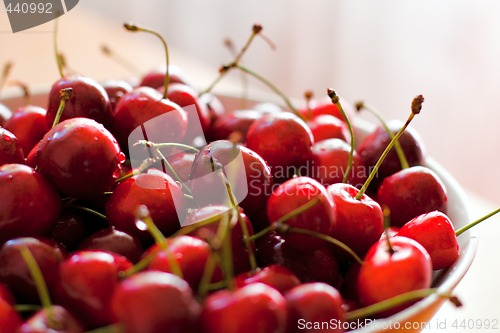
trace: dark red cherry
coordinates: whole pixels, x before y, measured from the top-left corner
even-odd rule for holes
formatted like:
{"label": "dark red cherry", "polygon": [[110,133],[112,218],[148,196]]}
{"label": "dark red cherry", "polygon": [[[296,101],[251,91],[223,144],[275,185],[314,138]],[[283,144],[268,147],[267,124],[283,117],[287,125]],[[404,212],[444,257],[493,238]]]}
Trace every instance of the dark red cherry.
{"label": "dark red cherry", "polygon": [[[288,291],[285,295],[289,316],[288,318],[289,328],[287,332],[303,332],[305,328],[309,332],[344,332],[342,324],[345,317],[345,312],[343,309],[343,301],[339,292],[334,288],[324,283],[308,283],[296,287]],[[325,328],[322,323],[330,323],[329,327]]]}
{"label": "dark red cherry", "polygon": [[53,333],[85,333],[85,328],[76,317],[63,307],[55,305],[47,309],[43,309],[38,311],[25,322],[21,326],[15,333],[44,333],[48,332]]}
{"label": "dark red cherry", "polygon": [[[156,89],[164,86],[165,80],[166,70],[166,66],[162,65],[152,70],[143,76],[138,86],[150,87]],[[179,83],[189,85],[189,81],[184,73],[180,67],[173,65],[169,65],[169,83]]]}
{"label": "dark red cherry", "polygon": [[58,289],[56,295],[57,302],[78,314],[84,321],[89,328],[95,328],[114,323],[116,319],[111,309],[111,298],[115,289],[119,283],[118,274],[132,267],[132,265],[125,257],[101,251],[79,251],[74,253],[61,264],[59,271]]}
{"label": "dark red cherry", "polygon": [[271,172],[275,180],[284,180],[292,178],[295,173],[292,168],[298,168],[306,164],[311,158],[314,140],[311,131],[303,121],[298,117],[291,113],[286,112],[265,114],[251,125],[248,131],[246,141],[247,147],[254,151],[264,159],[271,169]]}
{"label": "dark red cherry", "polygon": [[[227,113],[224,106],[218,97],[211,93],[205,93],[201,95],[200,94],[199,98],[199,102],[206,105],[209,112],[211,128],[213,127],[213,125],[217,119]],[[209,130],[209,133],[211,133],[211,130]]]}
{"label": "dark red cherry", "polygon": [[315,142],[333,138],[337,138],[347,142],[350,138],[348,128],[345,122],[334,116],[326,114],[322,114],[314,117],[306,122],[311,131]]}
{"label": "dark red cherry", "polygon": [[[332,199],[324,186],[313,179],[308,177],[296,177],[281,184],[274,190],[267,203],[267,214],[271,223],[277,223],[283,216],[313,200],[319,201],[307,210],[285,221],[288,226],[310,230],[321,234],[330,235],[336,223],[335,218],[336,214],[334,205]],[[283,236],[288,245],[304,251],[312,251],[322,246],[323,242],[312,236],[290,232]]]}
{"label": "dark red cherry", "polygon": [[216,292],[205,299],[200,319],[202,331],[206,333],[253,333],[257,331],[262,332],[267,332],[282,333],[286,332],[287,318],[287,313],[286,302],[284,298],[276,289],[261,283],[254,283],[234,291],[224,290]]}
{"label": "dark red cherry", "polygon": [[4,126],[5,122],[12,116],[12,111],[3,104],[0,103],[0,126]]}
{"label": "dark red cherry", "polygon": [[359,255],[363,256],[373,244],[377,242],[380,238],[384,229],[383,226],[383,215],[382,210],[379,204],[365,194],[358,200],[356,197],[360,191],[351,185],[341,183],[337,183],[326,187],[332,198],[336,208],[335,213],[335,218],[336,222],[333,228],[331,235],[347,245]]}
{"label": "dark red cherry", "polygon": [[[367,170],[371,170],[376,163],[391,140],[390,136],[382,126],[378,126],[376,130],[367,136],[362,140],[357,148],[358,154]],[[409,126],[398,140],[410,166],[422,165],[424,163],[425,149],[422,140],[416,131]],[[376,176],[370,185],[370,188],[375,191],[383,180],[385,178],[401,170],[401,163],[394,148],[393,148],[383,162],[380,167]],[[398,120],[394,120],[387,123],[388,128],[395,134],[402,127],[403,123]]]}
{"label": "dark red cherry", "polygon": [[11,305],[15,305],[16,301],[14,296],[11,291],[5,284],[1,283],[0,284],[0,300],[2,300],[6,302]]}
{"label": "dark red cherry", "polygon": [[17,164],[7,164],[0,167],[0,214],[0,241],[16,237],[28,235],[43,235],[49,233],[54,226],[60,213],[61,207],[60,197],[50,183],[39,173],[28,166]]}
{"label": "dark red cherry", "polygon": [[43,238],[26,237],[22,238],[18,238],[7,241],[0,249],[0,281],[9,287],[16,297],[17,302],[28,304],[40,304],[38,292],[28,267],[23,259],[20,249],[24,247],[28,248],[39,266],[49,291],[54,291],[56,286],[59,282],[58,270],[65,257],[65,254],[59,245],[53,241]]}
{"label": "dark red cherry", "polygon": [[97,82],[91,78],[79,75],[65,77],[60,79],[54,83],[49,94],[49,100],[46,117],[47,125],[51,128],[59,108],[60,102],[60,90],[67,88],[72,88],[72,93],[71,98],[67,103],[61,117],[61,121],[72,118],[79,117],[83,117],[92,119],[102,124],[106,124],[106,121],[109,119],[110,107],[109,97],[103,87]]}
{"label": "dark red cherry", "polygon": [[183,213],[186,209],[183,193],[179,185],[175,183],[171,177],[157,170],[149,170],[148,173],[137,175],[122,182],[116,186],[106,205],[106,214],[109,224],[117,229],[125,232],[137,238],[143,242],[149,242],[153,239],[147,230],[141,230],[136,223],[136,211],[141,205],[145,205],[149,210],[152,218],[155,224],[163,234],[170,235],[180,228],[180,222],[185,217],[181,216],[178,217],[178,213]]}
{"label": "dark red cherry", "polygon": [[46,113],[46,110],[40,107],[30,105],[23,107],[16,110],[11,118],[5,124],[5,128],[13,133],[19,139],[22,148],[25,155],[29,154],[31,150],[42,138],[49,130],[49,126],[47,125],[45,117]]}
{"label": "dark red cherry", "polygon": [[230,140],[234,142],[243,143],[246,141],[246,136],[249,129],[252,124],[264,114],[256,110],[236,110],[226,114],[220,115],[212,125],[210,133],[210,139],[214,141],[217,140]]}
{"label": "dark red cherry", "polygon": [[[396,236],[390,240],[392,250],[389,248],[387,240],[383,240],[379,241],[372,246],[365,257],[364,262],[359,271],[357,282],[357,290],[361,305],[368,306],[401,294],[412,291],[429,288],[432,281],[432,265],[430,257],[426,250],[417,242],[409,238]],[[390,314],[402,309],[398,307],[390,311]]]}
{"label": "dark red cherry", "polygon": [[434,211],[416,217],[402,226],[396,235],[407,237],[415,240],[425,248],[431,257],[433,269],[437,270],[449,267],[456,261],[459,256],[459,246],[453,225],[448,217],[444,214],[438,211]]}
{"label": "dark red cherry", "polygon": [[0,298],[0,326],[2,329],[2,331],[9,332],[17,332],[17,330],[22,324],[22,320],[20,316],[11,304],[4,300]]}
{"label": "dark red cherry", "polygon": [[134,87],[126,81],[122,80],[107,80],[102,82],[102,86],[108,95],[110,103],[111,110],[114,110],[119,101],[123,95],[132,91]]}
{"label": "dark red cherry", "polygon": [[133,263],[135,263],[139,260],[143,253],[143,249],[138,239],[127,233],[117,230],[113,227],[109,227],[98,231],[88,237],[81,242],[78,248],[80,250],[96,250],[109,252],[123,256]]}
{"label": "dark red cherry", "polygon": [[283,294],[289,290],[299,285],[301,280],[289,269],[284,266],[273,264],[273,265],[265,267],[254,273],[245,273],[238,275],[235,279],[236,287],[241,288],[252,283],[262,283],[272,287]]}
{"label": "dark red cherry", "polygon": [[63,210],[54,227],[49,234],[50,238],[61,244],[69,251],[74,251],[84,239],[97,229],[102,228],[102,224],[97,221],[97,217],[79,210],[66,207]]}
{"label": "dark red cherry", "polygon": [[24,155],[21,144],[17,137],[11,132],[4,128],[0,127],[0,165],[16,163],[21,164],[25,163]]}
{"label": "dark red cherry", "polygon": [[193,297],[192,292],[187,282],[172,274],[158,271],[146,271],[131,276],[122,281],[120,285],[116,288],[112,300],[112,310],[127,332],[155,333],[162,332],[175,332],[192,333],[199,332],[196,322],[200,311],[200,306]]}
{"label": "dark red cherry", "polygon": [[391,224],[395,226],[401,226],[416,216],[436,210],[446,213],[447,205],[447,191],[439,176],[429,168],[420,166],[415,166],[400,171],[384,179],[377,193],[377,201],[382,205],[386,205],[390,210]]}
{"label": "dark red cherry", "polygon": [[85,118],[73,118],[62,122],[51,129],[43,138],[38,148],[36,155],[37,162],[40,172],[63,193],[71,197],[78,198],[92,199],[110,189],[120,174],[121,164],[125,158],[113,136],[104,126],[91,119]]}

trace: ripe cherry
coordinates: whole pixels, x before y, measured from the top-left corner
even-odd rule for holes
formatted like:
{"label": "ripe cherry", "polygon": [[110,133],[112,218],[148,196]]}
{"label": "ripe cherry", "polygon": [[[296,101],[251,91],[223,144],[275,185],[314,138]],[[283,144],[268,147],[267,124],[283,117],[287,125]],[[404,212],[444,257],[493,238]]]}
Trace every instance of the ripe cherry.
{"label": "ripe cherry", "polygon": [[337,138],[347,142],[349,137],[349,132],[346,123],[338,118],[334,116],[326,114],[322,114],[315,117],[307,121],[307,125],[311,130],[315,142],[333,138]]}
{"label": "ripe cherry", "polygon": [[[164,87],[166,68],[164,64],[150,71],[143,76],[138,86],[150,87],[155,89],[159,88]],[[190,85],[189,81],[185,74],[179,66],[173,65],[169,65],[169,83],[178,83],[188,85]]]}
{"label": "ripe cherry", "polygon": [[0,298],[0,327],[7,332],[17,332],[17,329],[22,325],[22,320],[20,316],[11,304],[4,300]]}
{"label": "ripe cherry", "polygon": [[[116,107],[116,106],[122,97],[127,93],[131,92],[133,89],[132,85],[126,81],[122,80],[107,80],[102,82],[102,86],[108,95],[110,101],[111,113]],[[112,123],[108,122],[108,125],[112,127]]]}
{"label": "ripe cherry", "polygon": [[0,166],[6,164],[14,164],[12,163],[24,164],[25,161],[21,143],[16,136],[5,128],[0,127]]}
{"label": "ripe cherry", "polygon": [[277,290],[282,294],[295,287],[300,285],[300,280],[292,271],[284,266],[273,264],[273,265],[265,267],[254,273],[244,273],[239,275],[235,278],[236,286],[239,288],[255,283],[262,283],[272,287]]}
{"label": "ripe cherry", "polygon": [[262,117],[263,113],[255,110],[236,110],[222,115],[218,117],[211,127],[209,138],[214,141],[217,140],[230,140],[234,142],[243,143],[245,142],[248,131],[251,125],[258,119]]}
{"label": "ripe cherry", "polygon": [[13,133],[19,139],[22,148],[25,155],[29,154],[31,150],[42,138],[49,130],[45,117],[47,111],[41,107],[29,105],[16,109],[16,110],[11,118],[5,124],[5,128]]}
{"label": "ripe cherry", "polygon": [[19,327],[18,331],[10,331],[8,332],[25,333],[39,333],[44,332],[63,333],[67,332],[78,333],[85,333],[85,328],[75,316],[66,309],[58,305],[54,305],[47,309],[42,309],[38,311]]}

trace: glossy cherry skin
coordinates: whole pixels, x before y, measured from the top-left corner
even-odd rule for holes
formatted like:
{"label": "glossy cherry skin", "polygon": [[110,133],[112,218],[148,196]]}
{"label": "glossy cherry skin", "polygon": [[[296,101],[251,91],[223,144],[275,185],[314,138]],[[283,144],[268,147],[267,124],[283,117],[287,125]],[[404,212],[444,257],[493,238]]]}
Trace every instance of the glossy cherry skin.
{"label": "glossy cherry skin", "polygon": [[334,288],[324,283],[307,283],[296,287],[286,293],[285,296],[289,313],[289,328],[286,332],[303,332],[300,323],[320,323],[326,322],[339,326],[330,325],[329,329],[314,326],[314,324],[309,328],[305,327],[308,332],[344,332],[341,323],[344,319],[345,315],[342,307],[343,301],[339,292]]}
{"label": "glossy cherry skin", "polygon": [[92,119],[102,124],[106,124],[106,121],[109,119],[110,107],[109,97],[103,87],[97,82],[89,77],[78,75],[66,77],[60,79],[54,83],[49,94],[49,101],[46,116],[47,126],[52,127],[55,118],[60,104],[60,90],[67,88],[72,88],[72,95],[65,107],[61,117],[61,121],[72,118],[79,117],[83,117]]}
{"label": "glossy cherry skin", "polygon": [[294,167],[298,168],[306,164],[311,158],[314,140],[311,132],[303,120],[291,113],[284,112],[280,113],[269,113],[264,115],[253,123],[248,130],[246,141],[247,147],[254,151],[264,159],[271,169],[271,172],[275,180],[285,180],[294,177],[294,171],[289,169]]}
{"label": "glossy cherry skin", "polygon": [[116,320],[110,306],[111,298],[115,289],[119,283],[119,273],[124,271],[133,266],[125,257],[101,251],[76,251],[61,264],[59,271],[58,289],[56,293],[56,301],[79,315],[84,321],[89,328],[95,328],[107,325],[115,322]]}
{"label": "glossy cherry skin", "polygon": [[258,119],[262,117],[263,113],[259,111],[250,109],[248,110],[236,110],[219,116],[213,124],[209,136],[212,141],[219,140],[230,140],[234,142],[243,143],[246,141],[246,136],[251,125]]}
{"label": "glossy cherry skin", "polygon": [[450,267],[459,257],[459,247],[452,222],[445,214],[437,211],[419,215],[402,226],[397,235],[407,237],[415,240],[425,248],[431,257],[433,269],[437,270]]}
{"label": "glossy cherry skin", "polygon": [[[363,139],[359,144],[357,148],[358,154],[363,162],[364,166],[370,171],[376,163],[391,140],[390,136],[382,126],[379,126],[370,134]],[[410,166],[423,165],[425,156],[425,149],[422,140],[416,131],[412,127],[408,127],[398,140],[403,151]],[[383,180],[383,179],[401,170],[401,163],[394,148],[389,153],[382,163],[378,171],[377,175],[371,183],[369,188],[375,191]],[[404,124],[398,120],[388,121],[387,125],[395,135]]]}
{"label": "glossy cherry skin", "polygon": [[98,231],[88,237],[81,242],[78,248],[80,250],[96,250],[108,252],[122,256],[128,259],[130,262],[135,263],[139,260],[143,253],[143,249],[138,239],[124,232],[117,230],[113,227],[109,227]]}
{"label": "glossy cherry skin", "polygon": [[120,99],[127,93],[131,92],[133,89],[132,85],[126,81],[122,80],[107,80],[102,82],[102,86],[108,95],[110,103],[111,110],[114,110]]}
{"label": "glossy cherry skin", "polygon": [[[320,99],[312,101],[309,109],[303,109],[299,110],[299,111],[305,119],[311,119],[319,115],[331,115],[345,122],[345,119],[336,104],[333,104],[330,99]],[[349,118],[351,114],[349,109],[345,108],[343,109],[347,114]],[[348,103],[343,103],[343,107],[348,105]]]}
{"label": "glossy cherry skin", "polygon": [[359,255],[363,256],[373,244],[379,240],[383,230],[383,214],[380,205],[368,196],[364,194],[360,200],[355,199],[359,190],[351,185],[341,183],[337,183],[326,187],[333,200],[336,210],[336,223],[331,234],[335,238],[346,244]]}
{"label": "glossy cherry skin", "polygon": [[[342,182],[348,165],[350,150],[350,145],[346,142],[337,138],[320,141],[314,144],[312,148],[313,157],[307,174],[318,181],[325,186]],[[353,162],[347,179],[348,183],[360,189],[366,180],[368,172],[363,165],[358,155],[355,150],[353,157]]]}
{"label": "glossy cherry skin", "polygon": [[40,304],[38,292],[28,267],[23,259],[20,251],[21,247],[27,247],[35,259],[41,271],[48,288],[50,292],[53,292],[59,282],[58,274],[58,270],[65,257],[65,253],[59,245],[53,241],[44,238],[24,237],[10,240],[4,244],[0,249],[0,281],[7,285],[16,297],[17,301],[22,304]]}
{"label": "glossy cherry skin", "polygon": [[323,114],[324,115],[319,115],[307,121],[307,125],[311,130],[315,142],[333,138],[337,138],[347,142],[349,138],[349,132],[347,126],[345,122],[336,117],[331,115]]}
{"label": "glossy cherry skin", "polygon": [[158,271],[146,271],[134,275],[122,281],[120,285],[116,288],[112,300],[112,309],[120,323],[124,325],[126,333],[155,333],[159,332],[190,333],[199,332],[196,322],[200,312],[200,306],[193,297],[192,292],[187,282],[172,274]]}
{"label": "glossy cherry skin", "polygon": [[20,316],[11,304],[4,300],[0,298],[0,326],[4,332],[17,332],[17,329],[22,325],[22,320]]}
{"label": "glossy cherry skin", "polygon": [[[211,243],[215,239],[221,222],[230,212],[229,206],[207,206],[202,208],[192,211],[187,217],[183,225],[188,226],[197,227],[188,234],[199,238]],[[243,241],[244,233],[242,226],[243,224],[247,230],[250,237],[254,234],[253,226],[247,216],[240,210],[237,218],[231,218],[233,214],[230,214],[231,236],[231,250],[233,262],[233,269],[235,274],[246,272],[251,269],[248,250]],[[207,224],[203,224],[210,218],[214,222]]]}
{"label": "glossy cherry skin", "polygon": [[49,182],[39,173],[28,166],[17,164],[7,164],[0,167],[0,214],[0,242],[16,237],[28,235],[45,235],[54,227],[61,210],[61,202],[58,194]]}
{"label": "glossy cherry skin", "polygon": [[21,144],[17,137],[12,133],[6,129],[0,127],[0,165],[11,164],[16,163],[21,164],[25,164],[24,155]]}
{"label": "glossy cherry skin", "polygon": [[242,333],[269,332],[282,333],[286,332],[287,314],[286,302],[284,298],[278,291],[271,287],[261,283],[254,283],[234,291],[224,290],[216,292],[205,299],[200,320],[203,332],[208,333]]}
{"label": "glossy cherry skin", "polygon": [[415,166],[398,172],[386,178],[381,184],[377,193],[377,201],[382,205],[387,205],[390,211],[391,224],[395,226],[401,226],[416,216],[436,210],[446,213],[447,207],[447,191],[439,176],[429,168],[420,166]]}
{"label": "glossy cherry skin", "polygon": [[85,333],[85,328],[76,317],[63,307],[55,305],[48,309],[42,309],[37,312],[24,323],[21,326],[16,333],[44,333],[48,332],[53,333]]}
{"label": "glossy cherry skin", "polygon": [[236,286],[239,288],[255,283],[262,283],[274,288],[282,294],[295,287],[301,283],[298,277],[289,269],[284,266],[273,264],[273,265],[265,267],[254,273],[245,273],[238,275],[235,279]]}
{"label": "glossy cherry skin", "polygon": [[[357,289],[361,305],[368,306],[404,293],[416,290],[430,288],[432,280],[432,265],[430,257],[426,250],[418,243],[411,239],[404,237],[396,236],[391,239],[391,246],[395,252],[391,254],[389,250],[387,240],[381,240],[372,246],[365,257],[364,262],[359,271],[357,282]],[[398,307],[390,311],[390,314],[402,309]]]}
{"label": "glossy cherry skin", "polygon": [[144,243],[150,242],[153,239],[147,230],[140,230],[136,224],[136,211],[141,205],[145,205],[149,210],[154,223],[164,235],[170,235],[180,228],[180,221],[184,217],[178,217],[178,212],[183,212],[185,208],[184,203],[184,197],[181,188],[175,183],[171,177],[157,170],[149,170],[148,173],[138,175],[121,182],[114,190],[107,203],[105,208],[107,219],[110,225],[135,237]]}
{"label": "glossy cherry skin", "polygon": [[128,152],[137,141],[147,139],[156,143],[173,142],[181,142],[187,130],[187,116],[185,111],[176,104],[169,100],[163,98],[162,94],[152,88],[146,87],[140,87],[135,89],[131,92],[123,95],[112,114],[113,123],[112,127],[113,133],[118,141],[124,152]]}
{"label": "glossy cherry skin", "polygon": [[125,158],[113,136],[104,126],[91,119],[85,118],[73,118],[64,121],[52,128],[42,139],[36,154],[37,163],[40,171],[55,187],[63,193],[73,198],[92,199],[110,189],[121,170],[121,164]]}
{"label": "glossy cherry skin", "polygon": [[13,115],[5,124],[5,128],[13,133],[18,139],[25,155],[28,155],[31,150],[42,138],[49,130],[49,126],[47,125],[45,117],[46,115],[46,110],[38,106],[28,105],[15,110]]}
{"label": "glossy cherry skin", "polygon": [[[227,204],[229,194],[224,179],[224,175],[228,178],[233,194],[240,205],[249,216],[255,211],[263,209],[272,191],[273,180],[269,169],[266,163],[260,156],[250,149],[226,140],[219,140],[211,143],[202,148],[195,158],[190,175],[194,198],[198,206]],[[218,177],[214,175],[214,167],[217,172],[222,172],[222,166],[225,172]]]}
{"label": "glossy cherry skin", "polygon": [[12,116],[12,111],[4,105],[5,104],[0,103],[0,126],[4,126],[5,122]]}
{"label": "glossy cherry skin", "polygon": [[[156,89],[164,86],[165,77],[166,73],[166,66],[162,65],[152,70],[143,76],[139,85],[140,86],[150,87]],[[184,84],[189,85],[189,81],[186,76],[183,72],[180,67],[173,65],[169,65],[169,83],[180,83]]]}
{"label": "glossy cherry skin", "polygon": [[[182,278],[190,285],[193,290],[197,290],[203,275],[208,258],[212,255],[212,251],[208,243],[198,238],[187,236],[179,236],[168,239],[166,249],[162,250],[159,245],[155,245],[146,252],[145,256],[154,251],[157,253],[147,267],[152,270],[156,270],[170,273],[174,273],[169,262],[169,257],[174,259],[177,263],[182,273]],[[222,279],[222,272],[217,268],[212,281],[217,282]]]}
{"label": "glossy cherry skin", "polygon": [[[335,226],[336,208],[333,203],[331,196],[323,186],[312,178],[306,177],[296,177],[281,184],[274,190],[267,203],[267,214],[271,223],[276,223],[282,217],[292,211],[304,205],[311,200],[315,199],[319,202],[307,210],[296,216],[289,219],[285,222],[288,226],[310,230],[321,234],[330,235]],[[305,251],[312,251],[322,246],[322,242],[316,237],[290,232],[283,236],[287,244],[297,249]]]}

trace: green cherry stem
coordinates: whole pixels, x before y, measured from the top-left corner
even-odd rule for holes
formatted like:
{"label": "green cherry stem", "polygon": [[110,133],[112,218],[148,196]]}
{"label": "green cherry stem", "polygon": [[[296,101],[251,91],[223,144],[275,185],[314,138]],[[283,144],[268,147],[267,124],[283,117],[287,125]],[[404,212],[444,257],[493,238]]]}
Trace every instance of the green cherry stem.
{"label": "green cherry stem", "polygon": [[390,151],[406,129],[409,125],[415,116],[420,113],[424,99],[422,95],[419,95],[413,99],[411,109],[411,113],[402,128],[398,131],[394,137],[385,149],[377,162],[373,168],[368,178],[365,182],[362,187],[359,191],[355,198],[359,201],[363,196],[371,182],[374,178],[377,173],[382,163]]}
{"label": "green cherry stem", "polygon": [[42,309],[42,307],[38,305],[30,305],[22,304],[18,304],[14,306],[14,309],[18,312],[34,312],[38,311]]}
{"label": "green cherry stem", "polygon": [[198,294],[202,298],[203,298],[208,294],[210,287],[210,283],[218,263],[220,264],[220,260],[218,256],[215,252],[212,252],[212,254],[208,259],[205,265],[201,280],[199,286],[198,290]]}
{"label": "green cherry stem", "polygon": [[114,181],[117,183],[123,182],[124,181],[135,176],[143,173],[151,167],[156,161],[156,159],[152,158],[146,158],[141,164],[138,168],[121,177]]}
{"label": "green cherry stem", "polygon": [[60,103],[53,123],[52,127],[55,127],[60,121],[63,112],[67,104],[71,97],[73,92],[73,88],[65,88],[60,90]]}
{"label": "green cherry stem", "polygon": [[130,72],[132,74],[136,75],[140,75],[142,71],[133,64],[119,54],[113,51],[108,45],[104,44],[100,47],[101,52],[108,57],[113,60],[123,68]]}
{"label": "green cherry stem", "polygon": [[[383,118],[380,112],[373,106],[364,102],[360,101],[355,104],[356,110],[359,112],[363,110],[367,111],[376,117],[390,137],[391,141],[394,137],[394,134],[389,128],[387,124]],[[394,147],[401,165],[402,169],[406,169],[410,167],[404,152],[398,140],[396,142]]]}
{"label": "green cherry stem", "polygon": [[390,227],[390,210],[388,206],[387,205],[383,205],[382,210],[383,210],[384,224],[384,231],[387,244],[389,253],[392,256],[396,252],[392,246],[388,230]]}
{"label": "green cherry stem", "polygon": [[456,230],[455,234],[457,237],[459,236],[473,227],[487,219],[495,215],[500,212],[500,208],[497,209],[486,215],[473,222],[472,222],[457,230]]}
{"label": "green cherry stem", "polygon": [[167,99],[168,87],[170,82],[169,67],[169,53],[167,44],[165,40],[160,34],[155,31],[139,27],[135,25],[126,23],[125,22],[124,27],[125,29],[132,32],[144,32],[155,35],[155,36],[159,38],[163,45],[165,52],[166,70],[164,82],[164,88],[163,99]]}
{"label": "green cherry stem", "polygon": [[458,298],[448,293],[442,293],[436,288],[431,288],[429,289],[424,289],[412,291],[393,297],[375,304],[346,313],[345,318],[346,321],[353,321],[369,317],[384,311],[390,310],[397,306],[405,304],[412,301],[416,301],[434,294],[442,298],[445,298],[449,300],[457,307],[461,307],[462,304]]}
{"label": "green cherry stem", "polygon": [[105,215],[94,210],[90,208],[77,205],[73,204],[68,204],[67,207],[72,208],[89,213],[102,219],[105,220],[107,219]]}
{"label": "green cherry stem", "polygon": [[351,123],[348,117],[341,104],[339,97],[333,89],[327,88],[327,93],[333,104],[335,104],[341,113],[348,127],[349,132],[351,140],[350,141],[350,151],[348,160],[348,164],[345,172],[343,178],[342,182],[345,183],[347,182],[350,171],[352,167],[355,147],[355,141],[353,128]]}
{"label": "green cherry stem", "polygon": [[64,76],[64,67],[63,60],[60,53],[59,54],[58,45],[58,36],[59,24],[59,20],[60,19],[56,18],[54,24],[53,40],[54,52],[56,58],[56,62],[60,77],[63,78]]}
{"label": "green cherry stem", "polygon": [[20,249],[21,254],[27,266],[32,277],[34,283],[39,295],[41,304],[43,308],[47,310],[52,307],[52,303],[45,280],[38,264],[33,256],[31,252],[26,246],[22,246]]}
{"label": "green cherry stem", "polygon": [[13,63],[12,61],[8,61],[4,66],[0,78],[0,92],[1,92],[5,85],[7,81],[13,67]]}

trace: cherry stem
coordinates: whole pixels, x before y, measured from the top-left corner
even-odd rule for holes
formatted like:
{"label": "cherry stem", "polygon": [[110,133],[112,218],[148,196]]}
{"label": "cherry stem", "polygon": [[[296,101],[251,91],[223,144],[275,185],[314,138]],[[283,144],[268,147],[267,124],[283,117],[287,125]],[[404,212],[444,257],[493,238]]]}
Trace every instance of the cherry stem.
{"label": "cherry stem", "polygon": [[87,333],[120,333],[125,332],[125,327],[121,324],[113,324],[111,325],[110,325],[102,327],[85,332]]}
{"label": "cherry stem", "polygon": [[377,162],[373,168],[368,178],[363,185],[354,199],[360,200],[363,196],[371,182],[374,178],[378,172],[378,170],[386,157],[397,141],[409,125],[415,116],[420,113],[422,105],[424,99],[421,94],[413,99],[411,109],[411,113],[402,128],[398,131],[394,137],[385,149]]}
{"label": "cherry stem", "polygon": [[141,164],[138,169],[136,169],[121,177],[114,181],[117,183],[123,182],[124,181],[135,176],[143,173],[151,167],[156,161],[154,158],[149,158],[144,160]]}
{"label": "cherry stem", "polygon": [[312,119],[313,116],[311,104],[312,98],[314,97],[314,93],[310,90],[309,90],[304,93],[305,104],[306,102],[307,117],[308,119]]}
{"label": "cherry stem", "polygon": [[125,23],[124,26],[126,30],[133,32],[137,32],[139,31],[149,33],[154,35],[159,38],[163,45],[165,52],[166,70],[164,82],[164,88],[163,99],[167,98],[169,83],[170,83],[169,66],[169,53],[167,44],[164,38],[158,33],[152,30],[147,29],[136,26],[136,25]]}
{"label": "cherry stem", "polygon": [[[11,81],[10,80],[9,85],[19,87],[22,91],[23,92],[24,104],[27,105],[31,104],[31,95],[29,87],[24,83],[20,81]],[[0,89],[1,91],[1,86]]]}
{"label": "cherry stem", "polygon": [[108,57],[113,60],[123,68],[130,72],[132,74],[136,75],[140,75],[141,71],[140,69],[139,69],[125,58],[123,57],[119,54],[115,52],[107,45],[103,44],[100,49],[101,49],[102,53]]}
{"label": "cherry stem", "polygon": [[205,265],[202,277],[200,281],[199,287],[198,290],[198,295],[199,295],[203,298],[208,294],[210,286],[210,284],[218,262],[220,263],[220,261],[216,253],[212,253],[212,254],[208,259]]}
{"label": "cherry stem", "polygon": [[332,88],[327,88],[327,93],[333,104],[335,104],[341,113],[348,127],[351,139],[350,142],[350,150],[347,167],[344,174],[342,181],[343,183],[347,183],[348,178],[353,162],[353,158],[355,147],[355,141],[353,128],[349,119],[341,104],[340,99],[336,92]]}
{"label": "cherry stem", "polygon": [[33,281],[38,292],[41,303],[43,308],[47,310],[51,308],[52,304],[46,283],[42,273],[38,264],[33,256],[31,252],[26,246],[23,246],[19,249],[32,277]]}
{"label": "cherry stem", "polygon": [[[246,43],[237,55],[231,64],[233,69],[241,60],[241,59],[248,49],[257,35],[263,30],[262,26],[255,24],[252,28],[252,33],[248,39]],[[228,74],[229,70],[222,70],[228,66],[223,66],[219,72],[219,76],[209,85],[209,87],[202,91],[199,95],[200,96],[207,93],[211,92],[220,81]]]}
{"label": "cherry stem", "polygon": [[500,212],[500,208],[499,208],[473,222],[470,223],[459,229],[455,232],[455,234],[457,237],[459,236],[473,227],[487,219],[491,217]]}
{"label": "cherry stem", "polygon": [[55,19],[54,28],[53,39],[54,51],[56,59],[56,61],[60,77],[63,78],[64,76],[64,67],[62,58],[58,50],[58,37],[59,19],[57,18]]}
{"label": "cherry stem", "polygon": [[4,65],[3,70],[0,79],[0,93],[4,87],[4,86],[7,81],[13,67],[13,62],[11,61],[9,61]]}
{"label": "cherry stem", "polygon": [[34,312],[38,311],[43,308],[38,305],[32,305],[18,304],[14,306],[14,309],[18,312]]}
{"label": "cherry stem", "polygon": [[222,224],[221,224],[226,231],[225,237],[223,238],[222,245],[222,252],[223,256],[222,261],[222,265],[224,268],[224,275],[228,289],[230,290],[235,290],[234,271],[231,238],[231,231],[234,220],[238,218],[238,212],[234,209],[233,209],[230,220],[228,215],[225,216]]}
{"label": "cherry stem", "polygon": [[53,123],[52,127],[55,127],[60,121],[63,112],[66,106],[72,95],[73,89],[71,88],[65,88],[60,90],[60,103]]}
{"label": "cherry stem", "polygon": [[98,212],[90,208],[72,204],[69,204],[68,207],[76,209],[82,211],[84,211],[100,218],[104,220],[108,219],[107,218],[104,214]]}
{"label": "cherry stem", "polygon": [[199,153],[200,151],[200,150],[192,146],[184,144],[178,143],[155,143],[156,147],[161,148],[171,147],[175,147],[187,150],[188,151],[190,151],[194,153]]}
{"label": "cherry stem", "polygon": [[428,289],[424,289],[407,292],[372,305],[349,312],[345,313],[345,321],[353,321],[369,317],[382,312],[393,309],[394,307],[402,305],[412,301],[415,301],[434,294],[442,298],[445,298],[449,300],[457,307],[463,306],[459,299],[449,293],[440,293],[437,288],[430,288]]}
{"label": "cherry stem", "polygon": [[390,227],[390,210],[388,206],[384,204],[383,208],[384,226],[385,239],[386,237],[386,239],[390,257],[391,256],[396,252],[392,246],[388,230]]}
{"label": "cherry stem", "polygon": [[[242,72],[240,72],[241,76],[242,86],[243,86],[241,100],[241,108],[243,109],[247,108],[248,96],[248,77]],[[238,55],[237,51],[234,44],[232,40],[228,38],[228,39],[224,40],[224,44],[227,48],[233,57],[236,58]]]}
{"label": "cherry stem", "polygon": [[[357,102],[355,105],[356,109],[358,112],[364,109],[376,117],[390,137],[391,141],[394,137],[394,134],[389,128],[387,124],[381,115],[381,113],[373,106],[364,102]],[[397,140],[394,147],[399,158],[402,169],[406,169],[410,167],[406,157],[404,152],[400,144],[399,140]]]}

